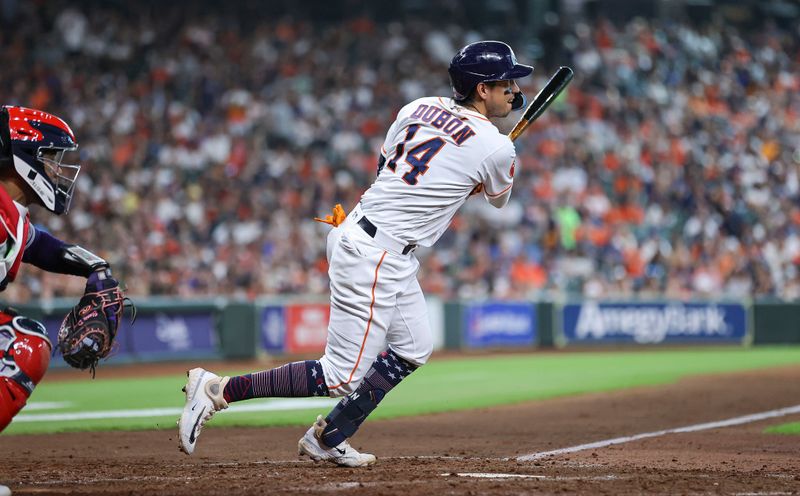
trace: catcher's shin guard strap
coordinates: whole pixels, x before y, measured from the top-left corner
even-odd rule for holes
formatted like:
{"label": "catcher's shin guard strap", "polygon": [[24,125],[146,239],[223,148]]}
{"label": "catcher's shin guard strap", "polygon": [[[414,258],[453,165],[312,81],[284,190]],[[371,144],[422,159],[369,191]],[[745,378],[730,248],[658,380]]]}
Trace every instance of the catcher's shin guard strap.
{"label": "catcher's shin guard strap", "polygon": [[363,381],[355,391],[340,401],[326,419],[327,425],[322,434],[321,439],[324,444],[331,447],[337,446],[347,438],[352,437],[366,418],[377,406],[389,391],[418,367],[395,355],[390,349],[379,355],[367,373]]}
{"label": "catcher's shin guard strap", "polygon": [[36,384],[25,372],[19,369],[9,378],[15,382],[27,392],[28,398],[33,392]]}

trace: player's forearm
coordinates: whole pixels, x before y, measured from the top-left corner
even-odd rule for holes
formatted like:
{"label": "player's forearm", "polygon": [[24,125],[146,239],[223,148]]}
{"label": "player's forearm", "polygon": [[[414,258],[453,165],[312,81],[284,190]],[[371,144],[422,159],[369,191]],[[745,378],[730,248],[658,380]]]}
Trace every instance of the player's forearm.
{"label": "player's forearm", "polygon": [[108,267],[108,263],[100,257],[78,246],[68,244],[46,232],[31,226],[33,238],[23,255],[23,262],[31,264],[49,272],[88,277],[92,272]]}

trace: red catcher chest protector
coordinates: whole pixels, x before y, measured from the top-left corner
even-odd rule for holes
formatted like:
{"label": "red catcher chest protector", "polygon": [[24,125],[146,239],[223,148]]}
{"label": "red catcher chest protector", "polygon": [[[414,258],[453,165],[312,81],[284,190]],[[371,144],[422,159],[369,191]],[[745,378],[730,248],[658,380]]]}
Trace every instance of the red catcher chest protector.
{"label": "red catcher chest protector", "polygon": [[43,325],[36,321],[5,310],[0,312],[0,432],[10,423],[13,418],[25,405],[34,388],[42,379],[49,365],[52,346]]}
{"label": "red catcher chest protector", "polygon": [[0,187],[0,290],[15,279],[19,269],[29,234],[30,228],[29,216],[27,208],[14,201],[2,187]]}

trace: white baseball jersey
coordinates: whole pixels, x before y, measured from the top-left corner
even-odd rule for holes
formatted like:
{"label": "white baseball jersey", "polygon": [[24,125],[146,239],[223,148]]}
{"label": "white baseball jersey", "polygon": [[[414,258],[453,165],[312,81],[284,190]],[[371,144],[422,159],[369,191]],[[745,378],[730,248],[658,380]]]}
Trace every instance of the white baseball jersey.
{"label": "white baseball jersey", "polygon": [[[409,244],[432,245],[448,227],[453,216],[478,184],[483,184],[485,197],[496,207],[504,205],[508,198],[512,184],[515,154],[512,142],[481,114],[456,105],[452,99],[434,97],[416,100],[402,109],[388,132],[382,152],[382,167],[376,180],[342,224],[329,233],[327,243],[331,297],[331,309],[325,354],[319,359],[331,397],[342,396],[354,392],[379,354],[388,348],[408,362],[418,365],[425,364],[434,348],[424,295],[416,278],[419,263],[412,251],[403,249]],[[362,224],[364,216],[374,225]]]}
{"label": "white baseball jersey", "polygon": [[376,180],[361,198],[361,206],[365,215],[381,230],[405,243],[432,246],[446,230],[459,207],[465,202],[476,185],[483,184],[486,199],[507,198],[513,182],[515,154],[513,143],[482,114],[456,104],[452,98],[429,97],[419,99],[403,107],[388,132],[381,152],[383,165]]}

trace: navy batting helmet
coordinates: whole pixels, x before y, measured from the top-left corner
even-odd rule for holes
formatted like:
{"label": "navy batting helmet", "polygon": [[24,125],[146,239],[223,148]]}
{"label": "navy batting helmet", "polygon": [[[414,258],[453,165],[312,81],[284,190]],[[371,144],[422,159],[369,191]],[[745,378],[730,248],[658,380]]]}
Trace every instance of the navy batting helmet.
{"label": "navy batting helmet", "polygon": [[500,41],[480,41],[468,45],[461,49],[453,58],[449,67],[449,72],[455,100],[462,101],[466,99],[478,83],[516,79],[531,75],[533,67],[517,63],[514,53],[510,46]]}

